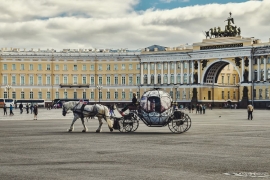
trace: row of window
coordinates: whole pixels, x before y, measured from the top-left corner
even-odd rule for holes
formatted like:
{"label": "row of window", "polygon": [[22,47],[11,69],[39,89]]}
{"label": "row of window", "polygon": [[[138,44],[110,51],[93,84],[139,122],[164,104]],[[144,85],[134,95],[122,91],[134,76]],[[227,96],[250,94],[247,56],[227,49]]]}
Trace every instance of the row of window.
{"label": "row of window", "polygon": [[[254,64],[258,64],[259,61],[261,63],[259,64],[264,64],[264,58],[255,58],[254,63]],[[266,58],[266,63],[269,64],[270,64],[270,58],[269,56],[267,60]]]}
{"label": "row of window", "polygon": [[[263,93],[263,89],[258,89],[258,98],[262,99],[263,98],[263,94],[265,95],[265,99],[269,99],[269,90],[267,87],[264,91],[264,93]],[[255,88],[253,92],[253,97],[256,98],[257,98],[257,91]]]}
{"label": "row of window", "polygon": [[[163,83],[165,84],[170,83],[174,83],[175,76],[173,75],[175,74],[171,74],[170,78],[170,82],[168,82],[168,75],[166,74],[164,75],[163,76]],[[190,80],[191,76],[189,76],[186,74],[184,74],[183,79],[184,82],[182,83],[187,83],[188,81],[187,82],[188,78],[190,83],[191,82]],[[179,73],[176,77],[176,83],[181,83],[181,76]],[[154,84],[155,82],[154,83],[155,76],[152,74],[150,78],[150,84]],[[157,79],[157,84],[161,84],[161,78],[162,78],[160,74],[158,74]],[[147,84],[148,82],[148,76],[146,75],[144,75],[144,84]]]}
{"label": "row of window", "polygon": [[[157,69],[161,69],[162,68],[162,64],[163,64],[163,69],[168,69],[169,66],[170,69],[174,69],[175,68],[175,64],[179,70],[181,67],[181,62],[176,63],[172,62],[174,63],[169,63],[168,61],[168,63],[150,63],[150,67],[152,71],[153,70],[155,69],[155,64],[156,64],[157,68]],[[188,68],[187,64],[188,65],[189,64],[189,68],[191,68],[192,68],[193,64],[192,62],[184,62],[183,64],[183,68],[186,69]],[[148,69],[148,63],[144,63],[143,66],[144,66],[144,70]]]}
{"label": "row of window", "polygon": [[[112,79],[114,80],[114,84],[117,85],[134,85],[134,77],[130,76],[127,78],[123,76],[121,77],[114,76],[116,77],[112,78],[109,76],[108,75],[105,79],[106,81],[107,82],[103,84],[110,85],[112,85]],[[70,84],[68,80],[68,76],[63,76],[62,83],[60,83],[60,78],[59,76],[55,76],[54,80],[54,84]],[[30,75],[28,80],[29,84],[28,82],[29,85],[34,85],[34,76],[32,75]],[[42,85],[43,83],[43,78],[40,74],[38,77],[37,75],[37,84]],[[16,85],[17,83],[16,79],[17,80],[15,75],[14,74],[11,78],[11,85]],[[21,75],[20,78],[20,85],[24,85],[26,84],[24,75]],[[8,76],[4,75],[3,78],[3,83],[4,85],[9,84],[8,81]],[[51,76],[46,76],[46,83],[47,85],[51,85]],[[90,85],[95,85],[95,77],[91,76],[90,79]],[[77,76],[73,76],[73,80],[72,84],[78,84],[78,78]],[[87,84],[87,77],[83,75],[81,84]],[[103,77],[99,76],[98,79],[98,84],[102,85],[103,83]],[[135,85],[141,84],[140,83],[140,78],[141,77],[137,76],[135,81]],[[126,79],[128,79],[128,82],[126,82]]]}
{"label": "row of window", "polygon": [[[261,98],[263,98],[263,93],[264,95],[265,100],[266,99],[269,99],[269,90],[267,87],[264,91],[264,93],[263,92],[263,89],[257,89],[259,90],[258,97],[259,98],[263,99]],[[222,93],[221,96],[222,99],[232,99],[230,98],[236,99],[236,93],[234,90],[233,95],[231,98],[230,93],[230,91],[227,92],[227,97],[225,97],[225,95],[224,91],[220,92]],[[256,98],[257,96],[257,92],[256,94],[257,90],[255,88],[253,92],[253,97]]]}
{"label": "row of window", "polygon": [[[59,92],[55,92],[55,99],[64,98],[72,98],[76,99],[80,98],[87,99],[95,99],[95,94],[94,92],[90,92],[90,97],[87,97],[87,96],[86,92],[84,92],[78,96],[78,94],[77,92],[73,92],[73,97],[68,97],[68,93],[67,92],[63,92],[63,97],[60,97]],[[16,96],[16,92],[12,92],[12,99],[16,99],[18,98],[23,99],[36,99],[34,98],[34,94],[33,92],[29,92],[29,98],[28,97],[26,98],[25,96],[25,92],[20,92],[20,97],[18,97]],[[181,98],[185,99],[187,98],[187,94],[188,94],[188,98],[190,99],[190,93],[185,93],[187,92],[186,91],[182,91],[183,97]],[[111,92],[106,92],[105,94],[107,100],[112,99]],[[119,99],[119,92],[116,92],[112,93],[114,96],[113,98],[117,100]],[[46,99],[50,100],[51,98],[51,92],[46,92]],[[126,92],[121,92],[121,99],[126,99]],[[180,91],[177,91],[175,95],[176,99],[180,99]],[[99,95],[98,99],[103,99],[103,94],[104,93],[100,92],[97,94]],[[38,99],[44,99],[42,96],[42,92],[38,92]],[[133,92],[129,92],[128,95],[129,95],[128,99],[132,99],[133,95]],[[173,99],[174,95],[174,91],[170,91],[170,95]],[[9,98],[7,92],[4,92],[4,98]],[[139,91],[138,93],[137,91],[137,96],[140,97]]]}
{"label": "row of window", "polygon": [[[224,76],[221,76],[221,83],[224,84],[225,83],[224,78]],[[236,77],[234,74],[233,79],[233,84],[236,84]],[[227,79],[227,83],[230,84],[230,77],[228,74]]]}
{"label": "row of window", "polygon": [[[38,64],[37,66],[37,70],[39,71],[43,70],[43,68],[42,64]],[[98,64],[97,66],[97,70],[103,70],[103,66],[102,64]],[[113,66],[113,70],[119,70],[119,66],[118,64],[114,64]],[[87,65],[83,64],[81,67],[81,70],[86,71],[87,69]],[[112,70],[111,67],[113,65],[107,64],[106,66],[106,70]],[[66,71],[68,70],[68,65],[66,64],[64,64],[62,69]],[[20,64],[20,70],[25,70],[25,64]],[[29,69],[27,70],[34,70],[34,66],[33,64],[29,64]],[[121,64],[121,70],[126,70],[126,64]],[[78,71],[76,70],[80,70],[79,69],[78,65],[73,65],[73,70]],[[3,64],[3,70],[8,70],[8,66],[7,64]],[[11,66],[11,70],[16,70],[16,64],[12,64]],[[46,70],[51,70],[51,64],[47,64],[46,66]],[[58,64],[56,64],[54,70],[60,70],[60,65]],[[133,70],[133,64],[129,64],[128,66],[128,70]],[[95,70],[95,65],[93,64],[90,65],[90,70]],[[137,70],[139,70],[141,65],[137,64],[136,67]]]}

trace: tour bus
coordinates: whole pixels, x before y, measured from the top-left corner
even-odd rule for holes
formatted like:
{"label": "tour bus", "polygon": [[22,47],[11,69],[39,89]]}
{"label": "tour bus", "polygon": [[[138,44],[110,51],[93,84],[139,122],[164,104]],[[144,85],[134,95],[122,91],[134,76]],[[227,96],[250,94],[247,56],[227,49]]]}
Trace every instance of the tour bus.
{"label": "tour bus", "polygon": [[[73,101],[77,101],[78,103],[80,99],[74,99],[66,98],[68,99],[63,98],[61,99],[54,99],[53,103],[53,107],[56,108],[61,108],[63,103],[66,102]],[[90,101],[88,99],[83,99],[85,104],[86,104]]]}
{"label": "tour bus", "polygon": [[37,107],[45,107],[45,100],[43,99],[19,99],[21,100],[16,100],[15,103],[17,103],[17,107],[19,107],[19,103],[20,104],[22,103],[25,108],[26,103],[27,104],[31,105],[31,104],[35,105],[35,104],[39,106]]}
{"label": "tour bus", "polygon": [[0,101],[0,107],[3,108],[5,103],[6,105],[6,107],[10,107],[10,103],[14,108],[14,100],[12,99],[5,99],[1,98]]}

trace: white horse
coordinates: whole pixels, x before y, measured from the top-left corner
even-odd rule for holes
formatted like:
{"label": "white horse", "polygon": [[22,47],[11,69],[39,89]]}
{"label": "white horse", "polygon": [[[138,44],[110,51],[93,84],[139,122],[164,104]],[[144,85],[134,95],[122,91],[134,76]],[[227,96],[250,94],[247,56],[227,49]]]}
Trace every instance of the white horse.
{"label": "white horse", "polygon": [[65,116],[68,111],[73,111],[74,117],[70,127],[71,128],[67,130],[71,133],[74,129],[74,123],[75,123],[77,119],[81,118],[83,128],[82,132],[84,132],[88,131],[87,127],[85,125],[84,121],[84,117],[94,117],[94,116],[98,117],[99,122],[99,126],[96,132],[101,132],[101,127],[103,123],[102,122],[102,118],[104,118],[107,123],[109,128],[112,133],[113,129],[113,121],[110,120],[110,117],[108,108],[105,106],[100,104],[90,105],[84,105],[75,101],[71,101],[63,103],[62,110],[63,108],[62,115]]}

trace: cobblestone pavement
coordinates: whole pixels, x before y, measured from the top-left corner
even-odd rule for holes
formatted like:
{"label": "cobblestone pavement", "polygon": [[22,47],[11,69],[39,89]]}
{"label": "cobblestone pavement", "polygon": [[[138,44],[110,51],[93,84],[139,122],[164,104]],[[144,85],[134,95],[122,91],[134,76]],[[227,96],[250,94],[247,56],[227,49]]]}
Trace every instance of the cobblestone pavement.
{"label": "cobblestone pavement", "polygon": [[133,133],[121,133],[117,131],[110,133],[106,123],[103,123],[103,133],[94,133],[99,124],[96,119],[85,122],[90,132],[82,133],[82,126],[80,121],[75,123],[75,131],[71,133],[66,132],[71,122],[72,114],[68,114],[65,118],[61,114],[61,109],[48,110],[39,108],[38,121],[33,121],[33,115],[24,113],[20,116],[18,108],[12,116],[0,116],[0,179],[23,179],[27,180],[32,179],[112,179],[148,179],[152,180],[163,179],[211,180],[226,179],[249,179],[244,177],[248,177],[252,175],[265,175],[263,179],[269,179],[270,163],[270,127],[269,110],[254,110],[254,120],[247,120],[247,112],[243,109],[221,109],[207,110],[205,114],[189,114],[192,120],[192,125],[189,131],[183,134],[172,134],[167,127],[158,128],[148,127],[141,122],[137,131]]}

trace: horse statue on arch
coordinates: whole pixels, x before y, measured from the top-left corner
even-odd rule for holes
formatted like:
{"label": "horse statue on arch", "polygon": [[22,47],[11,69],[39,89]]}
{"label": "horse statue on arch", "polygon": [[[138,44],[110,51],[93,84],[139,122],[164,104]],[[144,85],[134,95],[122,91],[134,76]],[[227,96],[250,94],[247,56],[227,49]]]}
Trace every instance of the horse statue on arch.
{"label": "horse statue on arch", "polygon": [[90,105],[85,105],[76,101],[71,101],[63,103],[62,108],[62,115],[65,117],[68,111],[73,111],[74,117],[70,127],[67,131],[72,132],[74,129],[74,124],[76,121],[76,120],[80,118],[83,126],[83,128],[82,132],[87,132],[88,130],[86,126],[84,121],[84,117],[98,117],[99,125],[98,129],[96,131],[97,133],[101,132],[102,129],[101,129],[103,122],[102,123],[102,118],[104,118],[107,123],[109,128],[112,133],[113,129],[113,123],[110,119],[109,109],[105,106],[100,104]]}

